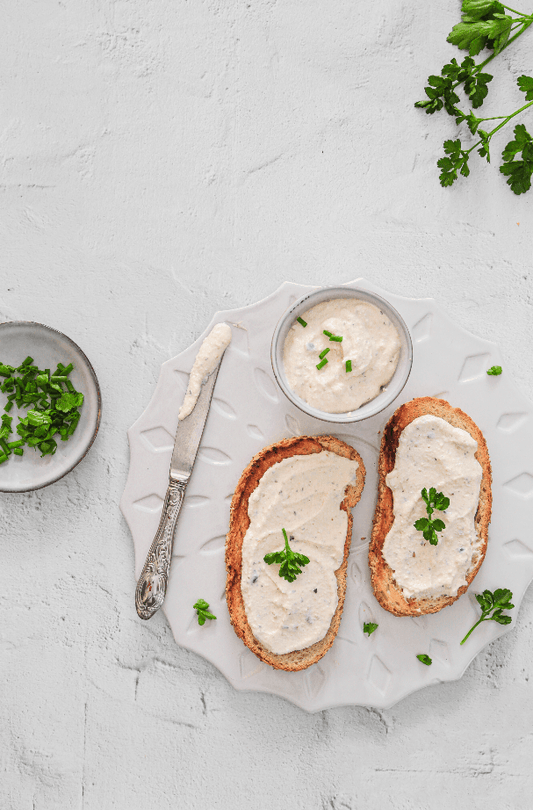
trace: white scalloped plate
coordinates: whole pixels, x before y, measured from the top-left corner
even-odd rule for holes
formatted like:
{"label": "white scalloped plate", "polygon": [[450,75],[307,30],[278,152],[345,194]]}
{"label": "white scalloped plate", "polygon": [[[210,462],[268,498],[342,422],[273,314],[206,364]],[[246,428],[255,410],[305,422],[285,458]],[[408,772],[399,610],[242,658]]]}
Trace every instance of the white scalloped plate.
{"label": "white scalloped plate", "polygon": [[[391,301],[406,321],[414,341],[414,361],[410,380],[395,403],[378,415],[353,426],[336,426],[307,417],[288,402],[274,382],[269,357],[271,335],[283,310],[312,287],[286,283],[267,299],[245,308],[217,313],[203,335],[183,353],[163,364],[155,393],[145,412],[129,430],[130,470],[120,506],[133,535],[137,578],[157,527],[166,486],[178,408],[184,394],[188,375],[201,342],[215,323],[225,320],[237,326],[221,367],[205,432],[176,531],[173,562],[164,609],[177,642],[212,662],[238,690],[269,691],[311,712],[349,704],[385,708],[429,684],[459,679],[476,654],[488,643],[510,629],[488,621],[479,626],[463,647],[458,643],[480,614],[473,593],[505,586],[514,592],[513,628],[521,598],[533,577],[533,540],[529,529],[533,490],[533,464],[530,451],[533,441],[533,408],[505,374],[490,378],[485,370],[501,361],[496,346],[461,329],[430,299],[408,299],[392,295],[361,279],[344,286],[369,288]],[[321,661],[304,671],[293,673],[275,670],[260,662],[243,644],[232,629],[224,597],[225,580],[224,545],[232,493],[244,467],[261,448],[289,435],[333,433],[354,446],[363,457],[368,476],[362,498],[355,509],[346,601],[340,631],[331,649]],[[486,559],[469,592],[440,613],[414,618],[397,618],[382,609],[373,596],[366,558],[376,495],[376,466],[381,430],[396,407],[416,396],[440,396],[471,415],[486,437],[493,467],[493,513]],[[206,599],[218,618],[199,627],[192,606],[199,597]],[[362,633],[365,620],[379,623],[379,629],[369,638]],[[418,653],[428,653],[434,662],[428,668],[416,659]]]}

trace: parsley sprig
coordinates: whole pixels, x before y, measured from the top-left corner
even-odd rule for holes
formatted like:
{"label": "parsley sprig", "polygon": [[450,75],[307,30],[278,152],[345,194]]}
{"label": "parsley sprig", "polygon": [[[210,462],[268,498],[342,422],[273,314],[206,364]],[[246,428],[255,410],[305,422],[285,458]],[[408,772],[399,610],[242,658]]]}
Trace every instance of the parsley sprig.
{"label": "parsley sprig", "polygon": [[421,490],[421,495],[426,505],[427,518],[420,518],[413,524],[416,529],[423,532],[424,538],[432,545],[438,545],[438,539],[437,532],[442,531],[445,527],[444,522],[438,518],[432,520],[431,516],[435,510],[442,511],[447,509],[450,502],[449,498],[444,496],[442,492],[437,493],[436,488],[430,488],[429,493],[426,488]]}
{"label": "parsley sprig", "polygon": [[217,617],[209,611],[209,604],[203,599],[198,599],[193,606],[197,613],[198,621],[198,625],[204,625],[207,619],[216,621]]}
{"label": "parsley sprig", "polygon": [[510,610],[515,607],[511,602],[513,595],[509,589],[498,589],[493,593],[487,589],[481,594],[476,594],[476,598],[481,608],[482,613],[480,618],[468,632],[460,643],[462,646],[476,627],[484,621],[492,620],[502,625],[509,625],[512,621],[512,617],[502,612],[505,610]]}
{"label": "parsley sprig", "polygon": [[[454,58],[442,68],[441,74],[430,76],[425,90],[427,98],[415,103],[415,107],[425,109],[427,114],[433,114],[443,109],[451,116],[455,118],[456,124],[466,123],[471,134],[478,136],[476,142],[468,148],[464,147],[461,139],[449,139],[444,142],[444,156],[436,162],[441,171],[439,178],[443,187],[451,186],[461,176],[468,177],[470,173],[469,160],[471,153],[475,150],[490,163],[490,142],[494,135],[515,117],[533,105],[533,77],[523,75],[518,78],[518,88],[525,93],[527,103],[511,113],[503,116],[479,117],[470,110],[466,112],[459,108],[460,98],[456,92],[461,86],[473,109],[478,109],[483,103],[488,93],[488,85],[493,79],[492,75],[483,71],[484,67],[513,42],[533,24],[533,14],[528,15],[510,8],[495,0],[462,0],[462,21],[453,27],[447,41],[461,49],[468,50],[469,55],[460,63]],[[508,177],[507,183],[515,194],[525,193],[531,186],[531,178],[533,174],[533,139],[522,124],[514,130],[515,140],[508,143],[502,154],[504,162],[499,171]],[[493,50],[492,54],[478,65],[472,58],[486,47]],[[499,121],[492,130],[483,129],[482,124],[488,121]],[[515,159],[521,153],[521,160]]]}
{"label": "parsley sprig", "polygon": [[264,561],[269,565],[276,563],[280,565],[279,576],[285,579],[289,582],[293,582],[302,571],[301,567],[307,565],[310,561],[308,557],[298,552],[293,551],[290,547],[286,529],[282,529],[285,542],[285,548],[280,551],[269,553],[264,556]]}
{"label": "parsley sprig", "polygon": [[[439,178],[443,187],[451,186],[458,179],[458,173],[465,177],[469,176],[470,170],[468,163],[471,153],[475,150],[490,163],[490,143],[493,136],[517,115],[533,105],[533,90],[530,101],[509,115],[486,118],[478,118],[471,113],[467,115],[456,108],[456,122],[466,121],[471,133],[478,135],[478,140],[468,149],[463,148],[461,139],[449,139],[444,142],[445,155],[436,162],[441,171]],[[524,193],[530,189],[533,172],[533,139],[522,123],[514,128],[515,140],[509,142],[502,152],[504,162],[499,171],[508,177],[507,183],[516,195]],[[502,122],[489,131],[480,128],[480,124],[490,120],[498,120]],[[517,80],[520,89],[531,81],[533,89],[533,78],[524,75]],[[522,160],[514,159],[521,153]]]}

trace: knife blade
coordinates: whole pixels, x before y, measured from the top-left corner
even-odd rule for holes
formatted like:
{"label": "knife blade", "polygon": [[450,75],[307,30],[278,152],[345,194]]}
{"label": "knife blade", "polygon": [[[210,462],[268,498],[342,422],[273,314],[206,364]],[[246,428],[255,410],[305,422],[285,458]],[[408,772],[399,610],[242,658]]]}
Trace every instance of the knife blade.
{"label": "knife blade", "polygon": [[165,599],[172,556],[175,528],[202,437],[210,406],[216,381],[224,353],[223,351],[215,367],[204,380],[196,403],[188,416],[178,421],[169,472],[169,483],[163,505],[160,521],[136,587],[135,596],[135,604],[138,615],[142,619],[148,620],[159,610]]}

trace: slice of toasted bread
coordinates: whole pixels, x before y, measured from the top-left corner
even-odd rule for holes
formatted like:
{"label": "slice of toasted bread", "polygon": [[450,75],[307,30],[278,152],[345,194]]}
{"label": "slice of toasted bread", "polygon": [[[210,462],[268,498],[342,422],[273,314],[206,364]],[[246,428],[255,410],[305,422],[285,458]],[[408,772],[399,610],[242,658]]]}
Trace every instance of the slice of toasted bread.
{"label": "slice of toasted bread", "polygon": [[[274,445],[265,448],[256,455],[242,474],[232,499],[229,530],[226,541],[226,565],[227,573],[226,598],[232,624],[236,633],[257,657],[274,668],[292,671],[305,669],[319,660],[331,646],[339,628],[346,591],[346,575],[353,520],[350,510],[360,499],[364,484],[365,468],[362,460],[357,451],[339,439],[329,436],[300,436],[282,440]],[[243,539],[250,524],[248,509],[249,499],[265,472],[276,463],[292,456],[320,453],[323,449],[358,462],[355,484],[346,486],[345,497],[338,507],[347,513],[348,525],[342,563],[335,573],[337,580],[338,603],[326,635],[319,641],[304,649],[282,654],[274,654],[255,638],[247,619],[241,588],[242,558]]]}
{"label": "slice of toasted bread", "polygon": [[[456,601],[467,589],[478,572],[485,557],[492,504],[491,483],[491,465],[485,440],[480,430],[470,417],[461,410],[453,407],[445,400],[423,396],[406,403],[392,415],[383,432],[378,467],[379,478],[377,503],[369,549],[369,562],[374,593],[383,608],[398,616],[413,616],[437,612]],[[394,579],[394,573],[383,557],[383,545],[394,521],[392,490],[386,485],[386,477],[394,468],[398,445],[401,433],[414,419],[427,414],[442,418],[454,427],[467,431],[477,442],[478,447],[475,456],[482,469],[478,507],[474,519],[475,530],[478,540],[466,574],[466,585],[460,587],[456,595],[430,598],[406,598]]]}

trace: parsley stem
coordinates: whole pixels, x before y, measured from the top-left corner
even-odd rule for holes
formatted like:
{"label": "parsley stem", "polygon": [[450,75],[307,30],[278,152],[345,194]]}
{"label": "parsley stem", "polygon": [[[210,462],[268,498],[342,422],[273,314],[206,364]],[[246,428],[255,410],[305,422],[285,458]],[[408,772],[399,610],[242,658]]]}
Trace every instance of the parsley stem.
{"label": "parsley stem", "polygon": [[517,115],[533,105],[533,101],[529,102],[522,107],[510,115],[506,117],[504,121],[493,130],[489,133],[489,137],[491,137],[509,121]]}
{"label": "parsley stem", "polygon": [[464,644],[471,634],[477,627],[481,623],[485,620],[485,615],[482,615],[482,616],[473,626],[468,632],[460,643],[461,645]]}
{"label": "parsley stem", "polygon": [[507,5],[502,4],[504,8],[522,18],[526,17],[527,19],[527,15],[525,15],[521,12],[515,10],[510,7],[506,6]]}
{"label": "parsley stem", "polygon": [[[525,110],[533,105],[533,101],[530,101],[515,112],[507,116],[497,117],[498,118],[503,118],[502,123],[489,132],[487,134],[487,144],[494,134],[502,128],[513,118]],[[479,146],[483,144],[483,140],[479,139],[470,149],[464,151],[468,155]],[[482,121],[489,120],[497,120],[490,118],[483,118]]]}

